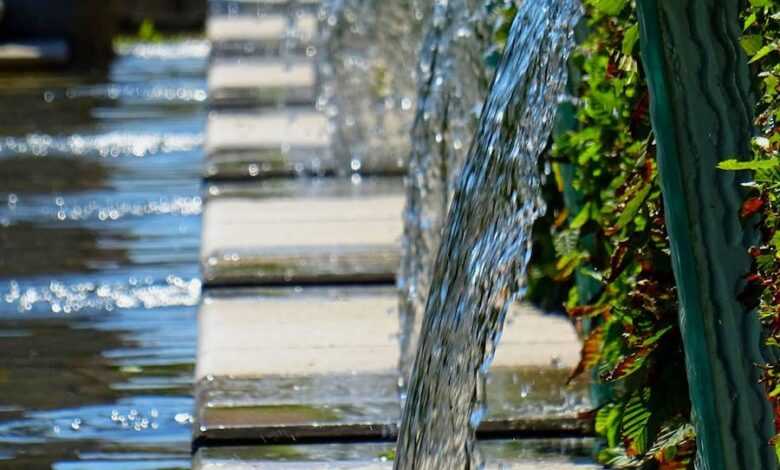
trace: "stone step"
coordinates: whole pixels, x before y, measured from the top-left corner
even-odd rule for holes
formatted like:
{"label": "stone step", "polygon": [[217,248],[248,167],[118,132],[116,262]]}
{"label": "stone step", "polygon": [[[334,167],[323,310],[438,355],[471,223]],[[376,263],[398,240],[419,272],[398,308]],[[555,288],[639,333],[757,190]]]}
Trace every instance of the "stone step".
{"label": "stone step", "polygon": [[65,65],[70,59],[70,49],[66,40],[62,39],[21,40],[17,41],[0,43],[0,70],[6,70],[22,68],[42,68]]}
{"label": "stone step", "polygon": [[393,282],[399,262],[399,246],[402,229],[401,214],[403,209],[402,182],[399,178],[363,178],[358,184],[343,178],[268,180],[259,183],[229,184],[210,184],[204,211],[201,257],[204,279],[207,286],[232,285],[271,285],[289,283]]}
{"label": "stone step", "polygon": [[[196,446],[228,445],[238,442],[327,442],[349,440],[394,440],[400,415],[398,388],[399,330],[396,289],[389,287],[276,288],[208,293],[200,309],[196,405],[197,411]],[[487,383],[488,416],[479,433],[484,436],[582,436],[590,433],[590,423],[577,419],[577,412],[588,408],[586,385],[579,382],[571,387],[564,386],[569,371],[579,359],[579,340],[568,319],[543,314],[530,307],[517,305],[512,310]]]}
{"label": "stone step", "polygon": [[206,152],[207,158],[204,176],[210,180],[243,180],[306,175],[319,176],[341,173],[355,173],[365,175],[401,176],[406,173],[399,155],[367,155],[363,161],[354,161],[343,155],[334,155],[329,132],[330,124],[325,116],[310,106],[291,106],[283,109],[268,109],[258,113],[247,110],[221,110],[210,113],[207,125]]}
{"label": "stone step", "polygon": [[262,13],[292,11],[300,11],[315,12],[321,7],[321,0],[209,0],[209,8],[211,16],[240,16],[255,15]]}
{"label": "stone step", "polygon": [[271,110],[261,113],[239,112],[212,112],[208,119],[206,146],[207,159],[205,177],[213,179],[237,179],[305,174],[325,174],[333,171],[335,164],[330,152],[330,143],[327,118],[311,108],[301,107],[281,110]]}
{"label": "stone step", "polygon": [[281,13],[273,13],[251,16],[247,15],[233,16],[210,16],[207,22],[206,29],[207,38],[212,42],[212,56],[217,58],[251,56],[276,56],[287,54],[311,57],[315,51],[318,23],[315,13],[298,12],[293,11]]}
{"label": "stone step", "polygon": [[243,60],[214,60],[209,69],[208,82],[210,103],[212,107],[248,107],[290,105],[309,105],[313,107],[317,94],[317,84],[315,66],[312,60],[247,59]]}
{"label": "stone step", "polygon": [[[212,448],[199,450],[193,461],[193,470],[363,470],[391,470],[395,451],[393,444],[373,443],[349,443],[344,444],[310,445],[296,445],[252,447]],[[591,470],[603,467],[592,464],[593,441],[589,439],[541,439],[520,441],[501,440],[480,442],[479,447],[485,461],[486,469],[523,470]]]}

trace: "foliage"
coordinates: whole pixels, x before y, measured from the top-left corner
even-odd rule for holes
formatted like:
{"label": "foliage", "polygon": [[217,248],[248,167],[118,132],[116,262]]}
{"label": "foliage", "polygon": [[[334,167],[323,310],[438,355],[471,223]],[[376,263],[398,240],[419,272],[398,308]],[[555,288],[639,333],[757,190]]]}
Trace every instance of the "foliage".
{"label": "foliage", "polygon": [[122,46],[139,42],[154,43],[160,43],[166,41],[188,39],[194,37],[190,35],[185,35],[165,33],[161,32],[155,25],[153,20],[147,18],[143,20],[134,34],[127,34],[119,35],[114,38],[114,42],[115,46]]}
{"label": "foliage", "polygon": [[[752,0],[744,16],[744,34],[741,42],[758,79],[757,90],[759,97],[756,116],[758,135],[753,141],[754,158],[746,163],[733,160],[722,162],[719,167],[725,170],[754,170],[754,180],[751,190],[742,206],[741,215],[746,223],[757,224],[761,238],[759,244],[751,248],[750,252],[754,260],[753,271],[749,277],[747,287],[740,296],[742,301],[757,307],[765,329],[767,350],[774,357],[780,356],[780,231],[780,151],[780,137],[778,97],[780,82],[780,5],[777,0]],[[762,366],[766,388],[775,410],[776,431],[780,434],[780,364],[776,361]],[[775,437],[775,450],[780,458],[780,438]]]}
{"label": "foliage", "polygon": [[[633,3],[626,0],[587,0],[589,34],[571,63],[582,77],[572,91],[577,100],[575,129],[556,136],[552,157],[559,191],[567,202],[556,214],[552,229],[556,256],[554,281],[572,283],[566,303],[568,313],[581,326],[585,338],[581,361],[573,376],[591,369],[597,381],[607,384],[610,392],[593,413],[597,432],[605,438],[607,446],[598,457],[615,468],[692,468],[695,455],[695,434],[690,422],[690,407],[680,334],[677,321],[678,301],[672,270],[655,159],[652,130],[648,121],[648,94],[638,59],[638,31]],[[755,171],[755,181],[740,213],[746,223],[758,223],[762,243],[750,249],[756,263],[740,299],[758,308],[766,330],[766,343],[772,358],[780,354],[780,194],[780,136],[778,94],[780,83],[780,49],[778,0],[751,0],[744,16],[744,33],[741,43],[760,82],[756,125],[761,134],[754,140],[755,157],[751,162],[725,161],[719,167],[727,171]],[[774,401],[778,429],[780,433],[780,363],[762,364],[768,395]],[[780,456],[780,439],[774,439]]]}
{"label": "foliage", "polygon": [[[562,105],[563,126],[554,139],[552,151],[554,182],[545,188],[549,215],[537,222],[528,296],[531,300],[561,301],[558,292],[568,290],[565,301],[566,310],[582,331],[584,338],[581,361],[571,378],[590,370],[595,380],[603,384],[599,403],[592,413],[597,433],[604,437],[607,447],[598,455],[601,461],[616,468],[667,469],[693,468],[696,448],[682,344],[678,324],[678,304],[658,178],[652,130],[649,121],[649,96],[639,61],[639,32],[634,3],[629,0],[586,0],[587,34],[570,65],[571,89],[575,105]],[[742,43],[760,83],[757,125],[761,134],[754,140],[755,159],[749,162],[725,161],[719,166],[726,171],[755,171],[755,183],[740,212],[746,223],[759,223],[762,244],[751,249],[756,266],[740,299],[758,306],[766,331],[767,349],[780,356],[780,235],[780,131],[777,98],[780,85],[779,0],[750,0],[746,7]],[[503,46],[515,10],[504,0],[491,0],[493,4],[503,4],[496,16],[495,48],[487,58],[489,65]],[[768,395],[774,401],[778,430],[780,434],[780,363],[762,365]],[[774,439],[780,457],[780,438]]]}
{"label": "foliage", "polygon": [[610,397],[593,412],[597,432],[606,439],[607,448],[598,455],[601,461],[617,468],[691,468],[695,451],[695,436],[689,423],[690,409],[684,360],[677,319],[678,303],[670,256],[649,117],[649,95],[638,61],[638,27],[633,7],[625,0],[592,0],[587,2],[589,31],[571,64],[582,75],[579,85],[572,90],[577,99],[575,129],[558,135],[553,146],[554,170],[560,193],[570,192],[565,209],[558,213],[552,232],[557,255],[555,279],[560,282],[573,282],[566,303],[567,311],[585,333],[581,362],[572,376],[592,369],[596,380],[608,386]]}

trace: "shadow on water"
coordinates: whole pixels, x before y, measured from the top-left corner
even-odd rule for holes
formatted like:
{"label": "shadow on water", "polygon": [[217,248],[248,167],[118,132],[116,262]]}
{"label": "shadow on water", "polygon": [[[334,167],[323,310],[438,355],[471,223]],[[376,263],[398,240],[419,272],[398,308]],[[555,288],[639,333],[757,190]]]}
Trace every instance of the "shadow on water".
{"label": "shadow on water", "polygon": [[112,470],[188,469],[192,402],[190,396],[195,347],[195,307],[199,300],[200,172],[206,92],[205,76],[208,46],[204,41],[185,40],[151,44],[124,43],[110,71],[104,75],[0,75],[0,222],[0,407],[0,469]]}

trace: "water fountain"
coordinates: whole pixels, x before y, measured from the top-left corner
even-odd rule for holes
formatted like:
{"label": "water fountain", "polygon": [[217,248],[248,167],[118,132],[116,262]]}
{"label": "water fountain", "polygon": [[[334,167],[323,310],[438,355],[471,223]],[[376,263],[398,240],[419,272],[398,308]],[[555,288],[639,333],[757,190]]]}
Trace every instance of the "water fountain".
{"label": "water fountain", "polygon": [[508,305],[522,294],[531,245],[530,233],[534,220],[544,211],[537,165],[553,126],[554,117],[566,84],[566,61],[574,45],[573,30],[582,14],[578,1],[540,0],[522,5],[511,28],[507,51],[497,70],[481,115],[477,133],[459,178],[436,259],[414,370],[409,386],[399,438],[395,469],[478,468],[480,460],[474,444],[475,430],[484,412],[480,377],[489,367],[495,346],[499,340]]}
{"label": "water fountain", "polygon": [[321,81],[318,108],[325,112],[329,119],[332,148],[337,160],[337,170],[341,173],[399,173],[408,152],[408,135],[414,103],[414,69],[419,41],[420,22],[425,16],[425,3],[414,0],[391,2],[348,0],[328,0],[323,3],[319,16],[321,37],[319,50],[318,71]]}
{"label": "water fountain", "polygon": [[446,2],[437,2],[428,20],[417,74],[419,83],[416,115],[413,123],[411,152],[408,163],[402,263],[398,278],[401,322],[401,351],[400,366],[403,385],[409,380],[419,337],[425,305],[430,285],[435,254],[439,245],[445,216],[451,200],[454,184],[471,142],[490,80],[489,71],[484,65],[483,56],[490,44],[490,16],[484,3],[471,0],[455,0]]}

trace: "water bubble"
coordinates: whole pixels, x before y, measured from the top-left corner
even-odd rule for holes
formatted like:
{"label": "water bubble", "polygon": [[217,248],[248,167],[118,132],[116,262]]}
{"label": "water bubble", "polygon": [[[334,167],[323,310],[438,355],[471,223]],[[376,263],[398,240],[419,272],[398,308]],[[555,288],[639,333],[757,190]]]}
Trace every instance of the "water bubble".
{"label": "water bubble", "polygon": [[187,413],[177,413],[174,417],[175,422],[179,424],[191,424],[193,420],[191,415]]}

